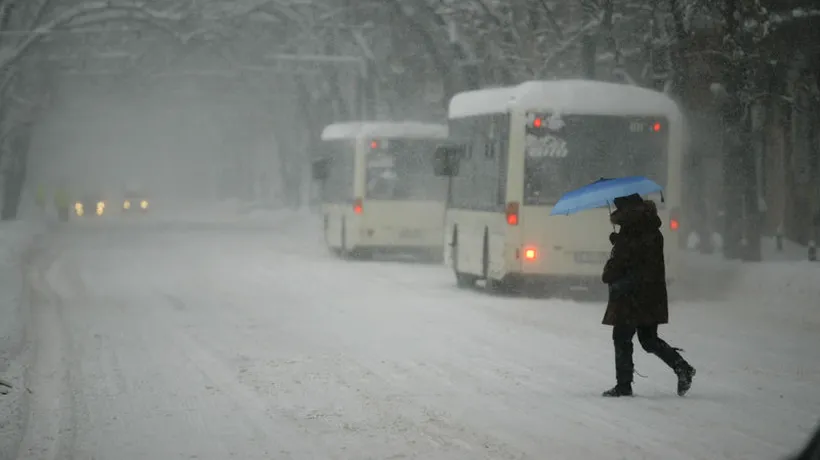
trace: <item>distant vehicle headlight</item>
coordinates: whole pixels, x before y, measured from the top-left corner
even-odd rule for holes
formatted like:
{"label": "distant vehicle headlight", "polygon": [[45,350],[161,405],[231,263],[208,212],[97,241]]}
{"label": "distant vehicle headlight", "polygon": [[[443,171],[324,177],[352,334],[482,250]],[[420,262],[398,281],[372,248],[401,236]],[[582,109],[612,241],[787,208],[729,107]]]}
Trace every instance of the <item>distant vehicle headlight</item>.
{"label": "distant vehicle headlight", "polygon": [[78,216],[82,216],[84,213],[83,203],[77,202],[74,206],[75,212],[77,215]]}
{"label": "distant vehicle headlight", "polygon": [[143,210],[147,209],[149,204],[147,200],[143,200],[140,202],[140,206]]}
{"label": "distant vehicle headlight", "polygon": [[127,209],[126,210],[130,209],[131,205],[131,204],[130,200],[125,200],[123,204],[123,209]]}
{"label": "distant vehicle headlight", "polygon": [[97,204],[96,209],[96,213],[98,216],[104,214],[105,204],[103,201],[99,201]]}

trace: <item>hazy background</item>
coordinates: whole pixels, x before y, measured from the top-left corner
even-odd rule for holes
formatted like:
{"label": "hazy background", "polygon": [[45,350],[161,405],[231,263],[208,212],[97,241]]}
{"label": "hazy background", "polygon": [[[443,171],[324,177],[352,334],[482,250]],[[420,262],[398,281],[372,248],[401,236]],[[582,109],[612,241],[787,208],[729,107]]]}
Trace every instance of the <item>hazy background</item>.
{"label": "hazy background", "polygon": [[76,189],[104,189],[114,194],[133,181],[167,204],[237,200],[271,208],[307,206],[310,200],[309,162],[322,147],[318,135],[331,122],[361,119],[445,121],[448,99],[457,92],[487,86],[516,84],[531,79],[582,78],[621,82],[654,88],[676,99],[688,116],[691,138],[683,171],[685,181],[683,230],[700,234],[700,251],[712,252],[709,235],[721,233],[726,257],[760,261],[760,237],[779,233],[804,246],[817,237],[820,214],[820,99],[820,10],[806,0],[739,2],[592,0],[543,1],[439,0],[314,0],[173,1],[96,3],[77,0],[0,0],[0,88],[4,219],[15,219],[18,199],[63,179]]}
{"label": "hazy background", "polygon": [[94,85],[74,79],[62,84],[60,101],[45,115],[35,130],[31,147],[30,177],[51,183],[66,179],[78,193],[121,193],[125,187],[132,186],[161,199],[157,202],[185,202],[240,198],[264,201],[281,199],[281,189],[257,190],[263,180],[276,184],[280,182],[278,148],[268,107],[250,98],[247,92],[221,92],[186,81],[160,81],[148,87],[123,84],[102,90]]}

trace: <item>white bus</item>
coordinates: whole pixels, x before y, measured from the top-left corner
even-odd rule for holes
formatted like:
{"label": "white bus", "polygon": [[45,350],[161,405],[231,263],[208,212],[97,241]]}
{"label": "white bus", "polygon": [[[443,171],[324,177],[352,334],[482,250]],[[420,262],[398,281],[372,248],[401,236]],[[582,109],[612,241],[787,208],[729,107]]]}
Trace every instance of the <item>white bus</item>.
{"label": "white bus", "polygon": [[355,122],[331,124],[324,129],[321,137],[324,149],[322,158],[314,162],[313,175],[322,185],[322,210],[326,243],[331,250],[344,257],[369,258],[373,253],[386,251],[412,253],[439,260],[443,257],[442,245],[447,179],[436,175],[434,169],[434,156],[437,147],[448,138],[447,124],[411,122]]}
{"label": "white bus", "polygon": [[677,275],[679,214],[682,185],[682,158],[686,142],[685,119],[673,100],[661,93],[635,86],[580,80],[526,82],[517,86],[468,91],[453,96],[449,106],[450,144],[441,146],[436,153],[436,174],[451,177],[445,224],[445,257],[454,271],[459,287],[473,286],[477,280],[485,280],[487,289],[518,288],[524,283],[601,286],[600,275],[611,250],[608,234],[613,231],[606,208],[581,212],[570,216],[549,216],[552,207],[563,193],[600,179],[642,174],[664,186],[663,196],[649,196],[657,202],[663,223],[668,279]]}

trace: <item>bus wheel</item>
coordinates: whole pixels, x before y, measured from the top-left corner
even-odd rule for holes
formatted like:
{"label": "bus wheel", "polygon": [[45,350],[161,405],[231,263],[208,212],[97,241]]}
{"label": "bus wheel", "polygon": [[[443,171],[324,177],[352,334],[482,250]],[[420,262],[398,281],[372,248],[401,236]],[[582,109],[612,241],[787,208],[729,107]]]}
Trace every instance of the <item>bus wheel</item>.
{"label": "bus wheel", "polygon": [[350,251],[347,246],[346,235],[346,221],[343,217],[341,224],[340,247],[338,254],[340,258],[344,259],[348,259],[350,256]]}
{"label": "bus wheel", "polygon": [[486,291],[496,293],[503,293],[511,291],[503,281],[496,280],[491,278],[486,278],[484,287]]}
{"label": "bus wheel", "polygon": [[482,279],[486,280],[488,288],[492,284],[489,275],[489,266],[490,262],[489,257],[489,240],[488,229],[485,228],[484,236],[483,240],[482,257]]}
{"label": "bus wheel", "polygon": [[473,275],[464,273],[455,272],[456,281],[457,287],[465,289],[475,287],[476,281],[477,281],[477,277]]}
{"label": "bus wheel", "polygon": [[469,274],[458,272],[458,236],[457,229],[454,228],[451,244],[451,252],[452,264],[456,280],[457,287],[466,289],[474,287],[477,280],[476,276]]}
{"label": "bus wheel", "polygon": [[350,251],[349,256],[353,259],[363,261],[368,260],[372,260],[374,255],[372,250],[366,249],[354,249],[356,250]]}
{"label": "bus wheel", "polygon": [[504,291],[504,283],[498,280],[492,279],[489,275],[490,256],[489,251],[489,238],[488,229],[485,228],[482,257],[482,277],[485,281],[484,287],[487,292],[500,292]]}
{"label": "bus wheel", "polygon": [[324,214],[323,231],[323,236],[326,244],[328,248],[332,247],[330,240],[329,233],[330,228],[329,225],[329,218],[328,214]]}
{"label": "bus wheel", "polygon": [[428,263],[437,265],[441,265],[444,263],[445,259],[442,249],[433,249],[422,252],[424,253],[421,256],[421,260]]}
{"label": "bus wheel", "polygon": [[328,214],[324,214],[324,229],[323,234],[325,243],[328,250],[331,254],[337,257],[341,255],[341,249],[333,247],[330,239],[330,235],[329,218]]}

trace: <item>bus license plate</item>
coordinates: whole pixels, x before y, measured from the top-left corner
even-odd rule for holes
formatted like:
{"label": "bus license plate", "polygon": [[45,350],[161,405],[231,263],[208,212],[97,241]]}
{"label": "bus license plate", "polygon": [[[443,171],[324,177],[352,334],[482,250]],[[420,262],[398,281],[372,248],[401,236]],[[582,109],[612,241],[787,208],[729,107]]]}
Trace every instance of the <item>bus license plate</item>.
{"label": "bus license plate", "polygon": [[587,264],[604,264],[609,259],[610,253],[608,252],[596,252],[588,251],[586,252],[583,251],[579,252],[574,252],[574,259],[576,263]]}
{"label": "bus license plate", "polygon": [[402,238],[418,238],[422,236],[422,231],[419,229],[404,229],[400,231],[399,236]]}

